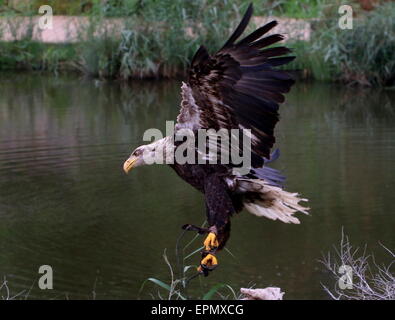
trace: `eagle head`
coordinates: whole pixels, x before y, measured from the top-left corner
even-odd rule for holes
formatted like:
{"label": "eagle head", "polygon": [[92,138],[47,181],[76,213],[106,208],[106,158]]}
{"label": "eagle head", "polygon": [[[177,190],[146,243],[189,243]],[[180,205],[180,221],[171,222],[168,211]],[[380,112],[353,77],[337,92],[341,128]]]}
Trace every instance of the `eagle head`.
{"label": "eagle head", "polygon": [[124,162],[123,167],[125,173],[128,173],[131,169],[145,164],[144,158],[143,155],[145,151],[146,147],[145,145],[141,146],[140,146],[134,150],[126,161]]}
{"label": "eagle head", "polygon": [[172,145],[167,137],[163,138],[150,144],[140,146],[134,150],[126,161],[124,162],[123,167],[124,171],[127,173],[132,169],[139,166],[146,165],[154,164],[155,163],[160,164],[167,163],[171,156]]}

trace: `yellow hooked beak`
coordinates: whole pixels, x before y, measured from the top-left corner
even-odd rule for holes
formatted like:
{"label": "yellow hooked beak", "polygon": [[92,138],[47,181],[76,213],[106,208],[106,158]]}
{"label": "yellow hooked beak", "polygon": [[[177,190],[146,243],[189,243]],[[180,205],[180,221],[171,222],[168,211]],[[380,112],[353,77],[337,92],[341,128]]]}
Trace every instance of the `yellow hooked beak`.
{"label": "yellow hooked beak", "polygon": [[123,167],[124,170],[127,175],[130,170],[131,170],[138,159],[138,157],[133,156],[131,157],[124,162]]}

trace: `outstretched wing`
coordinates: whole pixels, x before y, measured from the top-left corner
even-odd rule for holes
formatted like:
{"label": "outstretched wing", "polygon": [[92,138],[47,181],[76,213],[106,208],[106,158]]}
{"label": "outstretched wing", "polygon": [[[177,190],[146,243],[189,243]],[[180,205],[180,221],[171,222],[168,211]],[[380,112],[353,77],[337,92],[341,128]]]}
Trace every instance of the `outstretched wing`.
{"label": "outstretched wing", "polygon": [[240,41],[236,42],[247,27],[253,11],[252,5],[250,5],[241,22],[224,46],[215,55],[210,56],[204,46],[200,47],[194,57],[191,64],[187,83],[182,85],[182,97],[181,110],[177,120],[176,129],[187,128],[194,130],[202,128],[209,129],[251,129],[252,138],[252,152],[261,157],[270,158],[270,150],[275,142],[274,133],[274,128],[279,119],[278,110],[279,106],[284,100],[283,94],[289,91],[291,86],[294,82],[287,72],[275,68],[292,61],[295,57],[284,56],[291,51],[284,46],[265,48],[282,40],[283,36],[278,34],[262,37],[278,23],[274,20],[258,29]]}

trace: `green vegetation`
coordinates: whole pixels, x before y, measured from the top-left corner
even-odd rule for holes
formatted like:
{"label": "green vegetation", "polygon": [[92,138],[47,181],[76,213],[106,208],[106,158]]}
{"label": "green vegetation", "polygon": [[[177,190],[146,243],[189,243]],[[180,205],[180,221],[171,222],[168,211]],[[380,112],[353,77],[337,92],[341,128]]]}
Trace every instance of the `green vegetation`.
{"label": "green vegetation", "polygon": [[[214,285],[209,289],[204,291],[200,280],[202,276],[197,273],[197,265],[188,265],[188,260],[192,257],[197,259],[196,255],[202,251],[203,247],[200,247],[189,253],[185,251],[200,237],[197,233],[186,245],[181,248],[180,243],[185,234],[190,232],[184,230],[177,241],[175,253],[176,259],[176,266],[172,266],[165,249],[163,256],[164,261],[169,269],[170,277],[168,283],[156,278],[147,278],[143,283],[140,289],[139,295],[139,299],[148,283],[154,284],[159,290],[157,290],[157,296],[154,296],[151,292],[150,294],[153,299],[163,299],[170,300],[174,299],[179,300],[186,300],[191,298],[187,291],[193,281],[199,280],[201,295],[200,297],[192,297],[195,299],[209,300],[215,298],[213,297],[224,299],[240,299],[241,295],[238,296],[232,287],[223,283],[218,283]],[[226,248],[225,250],[232,254]]]}
{"label": "green vegetation", "polygon": [[27,40],[14,42],[8,42],[1,43],[0,50],[0,70],[44,70],[52,72],[56,74],[63,70],[70,70],[70,60],[75,59],[75,49],[72,45],[66,44],[59,45],[51,44],[51,45],[34,42]]}
{"label": "green vegetation", "polygon": [[[0,43],[0,70],[11,69],[50,71],[56,74],[64,70],[80,72],[95,77],[125,79],[142,78],[176,77],[184,74],[191,57],[201,43],[214,50],[223,43],[224,39],[239,20],[250,1],[206,0],[193,1],[173,0],[134,0],[120,1],[114,0],[78,1],[74,0],[66,2],[54,1],[45,1],[54,7],[54,13],[87,15],[89,23],[78,27],[78,33],[81,41],[74,44],[43,44],[32,41],[32,30],[24,30],[25,35],[22,41],[6,42]],[[320,18],[312,21],[313,33],[309,42],[303,41],[289,42],[297,58],[288,68],[300,70],[302,77],[328,81],[344,81],[348,83],[375,86],[394,86],[395,62],[395,4],[391,2],[385,3],[373,11],[363,14],[357,10],[353,30],[341,30],[338,26],[338,2],[330,3],[326,0],[311,0],[300,3],[293,1],[267,1],[263,4],[257,0],[254,2],[257,15],[273,15],[302,18]],[[25,5],[23,13],[32,14],[44,1],[22,1]],[[8,11],[7,16],[13,21],[17,13]]]}
{"label": "green vegetation", "polygon": [[291,44],[297,56],[296,60],[290,65],[291,69],[303,70],[303,77],[321,80],[335,80],[345,82],[349,84],[356,84],[368,86],[394,86],[395,80],[395,3],[388,2],[365,15],[361,15],[353,21],[353,30],[343,30],[338,27],[338,19],[322,19],[314,25],[315,30],[309,43],[297,42]]}
{"label": "green vegetation", "polygon": [[319,45],[322,55],[327,63],[333,66],[333,72],[335,77],[350,83],[356,83],[364,85],[393,85],[395,80],[395,3],[388,2],[360,19],[355,19],[353,29],[344,31],[337,28],[337,22],[332,22],[327,31],[321,32],[319,40]]}
{"label": "green vegetation", "polygon": [[[146,287],[147,283],[151,283],[161,290],[157,290],[157,296],[149,293],[153,299],[176,300],[184,300],[191,299],[191,297],[187,295],[187,289],[194,275],[188,277],[187,275],[192,273],[189,271],[194,271],[195,276],[202,277],[195,274],[197,266],[193,265],[184,266],[179,276],[176,275],[174,269],[169,260],[165,251],[163,255],[164,260],[169,269],[170,277],[169,283],[163,281],[156,278],[147,278],[143,283],[140,289],[139,295],[141,295]],[[232,287],[223,283],[218,283],[212,286],[208,291],[204,292],[202,288],[202,284],[199,277],[199,282],[202,293],[200,297],[193,297],[193,299],[209,300],[215,298],[238,300],[241,295],[238,296]],[[203,248],[200,248],[196,251],[199,251]]]}

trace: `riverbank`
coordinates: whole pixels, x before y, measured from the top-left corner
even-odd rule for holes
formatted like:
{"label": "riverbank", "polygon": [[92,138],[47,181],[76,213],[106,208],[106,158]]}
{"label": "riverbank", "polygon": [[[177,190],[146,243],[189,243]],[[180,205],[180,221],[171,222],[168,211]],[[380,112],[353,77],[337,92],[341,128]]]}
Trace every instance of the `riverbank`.
{"label": "riverbank", "polygon": [[[218,48],[240,19],[241,11],[231,7],[219,10],[214,6],[194,11],[186,5],[183,7],[171,7],[161,11],[156,8],[146,8],[144,12],[130,17],[84,16],[54,16],[52,29],[38,30],[37,17],[14,17],[2,18],[0,24],[0,70],[25,70],[48,71],[57,74],[63,72],[76,72],[94,77],[128,80],[146,78],[172,78],[184,75],[191,57],[201,43],[214,50]],[[299,72],[303,78],[328,81],[338,81],[369,86],[393,86],[395,70],[395,4],[387,3],[368,13],[354,20],[353,30],[341,30],[338,26],[338,14],[314,19],[295,19],[280,17],[255,17],[253,21],[257,27],[273,19],[279,20],[279,25],[275,31],[286,35],[286,45],[292,47],[297,59],[288,67]]]}

